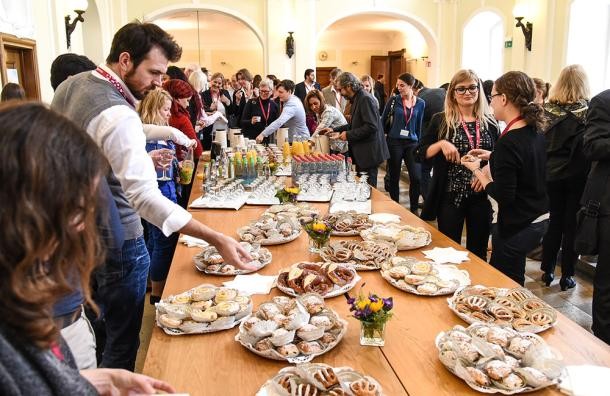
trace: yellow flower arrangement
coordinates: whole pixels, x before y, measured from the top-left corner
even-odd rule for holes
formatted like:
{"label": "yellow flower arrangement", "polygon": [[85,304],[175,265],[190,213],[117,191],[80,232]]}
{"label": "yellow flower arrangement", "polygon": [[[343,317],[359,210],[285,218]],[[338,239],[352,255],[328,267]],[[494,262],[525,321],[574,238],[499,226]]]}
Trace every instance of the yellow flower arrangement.
{"label": "yellow flower arrangement", "polygon": [[300,191],[299,187],[284,187],[284,188],[277,191],[275,195],[275,197],[279,198],[280,203],[292,202],[296,202],[296,198]]}

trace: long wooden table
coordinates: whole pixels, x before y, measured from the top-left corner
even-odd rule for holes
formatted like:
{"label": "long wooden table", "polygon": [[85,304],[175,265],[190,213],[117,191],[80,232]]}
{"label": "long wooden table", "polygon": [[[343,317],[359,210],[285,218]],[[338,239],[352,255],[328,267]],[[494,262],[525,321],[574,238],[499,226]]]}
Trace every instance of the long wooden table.
{"label": "long wooden table", "polygon": [[[359,322],[349,316],[348,305],[343,297],[327,298],[327,304],[349,321],[347,334],[337,347],[313,360],[336,366],[349,366],[378,380],[386,395],[457,395],[478,394],[452,374],[440,363],[434,341],[437,334],[459,324],[468,325],[448,309],[446,297],[421,297],[403,292],[391,286],[375,271],[359,272],[366,291],[373,291],[383,296],[393,296],[395,301],[394,316],[387,326],[385,347],[360,347],[359,342]],[[263,358],[250,352],[234,340],[238,328],[210,334],[182,336],[169,336],[155,326],[143,370],[145,374],[168,381],[180,391],[196,395],[254,395],[265,382],[288,364]],[[563,356],[566,365],[587,364],[610,366],[610,347],[558,312],[558,324],[540,335]],[[164,292],[164,297],[184,291],[203,283],[221,284],[228,278],[205,275],[195,269],[192,258],[199,250],[179,245],[176,250]],[[236,229],[259,216],[267,207],[246,206],[239,211],[217,210],[192,210],[194,217],[217,230],[237,238]],[[372,196],[374,213],[387,212],[401,215],[403,223],[426,228],[432,233],[432,243],[426,249],[451,246],[463,250],[460,246],[383,194],[375,190]],[[263,275],[276,275],[280,269],[302,260],[318,261],[319,256],[308,253],[308,237],[304,232],[298,239],[287,244],[270,247],[273,257],[273,262],[259,272]],[[468,270],[473,284],[501,287],[516,287],[515,283],[485,262],[470,254],[470,260],[459,267]],[[269,296],[253,295],[255,307],[274,296],[283,294],[274,288]],[[557,395],[561,393],[555,388],[547,388],[536,395]],[[418,249],[400,254],[425,258]],[[325,215],[329,204],[315,204]],[[194,186],[193,195],[201,194]]]}

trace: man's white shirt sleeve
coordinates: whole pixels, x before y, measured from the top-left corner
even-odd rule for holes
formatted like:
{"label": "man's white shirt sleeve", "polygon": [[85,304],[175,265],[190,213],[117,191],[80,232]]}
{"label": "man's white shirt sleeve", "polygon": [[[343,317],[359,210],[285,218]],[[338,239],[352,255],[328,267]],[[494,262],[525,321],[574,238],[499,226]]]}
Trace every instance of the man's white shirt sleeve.
{"label": "man's white shirt sleeve", "polygon": [[164,196],[158,188],[156,172],[152,161],[145,149],[146,139],[141,121],[131,107],[124,105],[110,107],[91,120],[86,131],[94,139],[105,155],[128,200],[137,213],[146,220],[156,226],[167,236],[181,229],[189,222],[192,217],[187,211]]}

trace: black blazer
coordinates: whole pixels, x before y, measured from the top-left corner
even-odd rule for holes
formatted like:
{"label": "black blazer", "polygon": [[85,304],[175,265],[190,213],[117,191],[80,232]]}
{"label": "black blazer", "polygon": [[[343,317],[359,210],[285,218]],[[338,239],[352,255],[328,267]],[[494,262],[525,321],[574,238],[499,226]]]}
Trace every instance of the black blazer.
{"label": "black blazer", "polygon": [[[279,107],[272,99],[268,99],[269,105],[269,115],[267,120],[265,121],[259,102],[259,98],[248,100],[245,105],[240,124],[244,137],[251,139],[255,139],[265,128],[269,124],[276,120],[279,115]],[[261,117],[261,121],[255,124],[250,123],[253,116],[257,116]],[[267,104],[262,107],[267,111]]]}
{"label": "black blazer", "polygon": [[347,140],[356,165],[360,169],[374,168],[389,158],[389,153],[375,99],[368,93],[362,89],[357,92],[351,100],[351,123],[335,128],[334,131],[347,131]]}
{"label": "black blazer", "polygon": [[[203,102],[204,109],[207,113],[211,111],[210,107],[212,103],[213,99],[212,101],[211,91],[209,89],[201,93],[202,102]],[[222,95],[224,95],[230,101],[231,101],[231,97],[229,93],[225,90],[224,89],[220,91]],[[231,113],[230,112],[231,104],[227,105],[225,105],[225,107],[227,115]]]}
{"label": "black blazer", "polygon": [[[431,221],[436,219],[438,210],[447,187],[449,164],[441,151],[435,156],[426,160],[426,151],[430,146],[438,141],[439,130],[445,116],[445,112],[441,112],[434,115],[431,120],[420,139],[416,154],[417,158],[420,162],[432,162],[434,170],[429,192],[420,216],[424,220]],[[494,124],[488,130],[491,137],[492,143],[495,146],[500,132]]]}
{"label": "black blazer", "polygon": [[583,149],[586,157],[593,162],[581,201],[584,206],[590,200],[598,201],[601,205],[599,211],[601,215],[610,215],[610,105],[610,90],[606,90],[591,99],[587,115],[586,128],[583,139]]}
{"label": "black blazer", "polygon": [[[302,101],[300,102],[304,102],[307,93],[304,81],[297,84],[296,83],[294,94]],[[318,82],[314,82],[314,88],[318,90],[322,90]]]}

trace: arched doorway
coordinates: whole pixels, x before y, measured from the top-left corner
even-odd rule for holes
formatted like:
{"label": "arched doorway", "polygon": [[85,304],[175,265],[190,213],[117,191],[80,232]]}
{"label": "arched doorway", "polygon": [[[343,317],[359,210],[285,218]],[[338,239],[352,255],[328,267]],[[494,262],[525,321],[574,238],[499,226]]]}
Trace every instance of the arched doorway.
{"label": "arched doorway", "polygon": [[[316,54],[318,67],[339,67],[346,71],[350,71],[357,75],[376,73],[375,61],[374,57],[387,57],[391,51],[400,51],[404,57],[404,71],[410,72],[427,85],[436,85],[439,67],[438,62],[438,47],[436,39],[431,30],[425,24],[415,17],[399,12],[389,11],[361,11],[336,16],[322,25],[318,32]],[[392,76],[386,76],[386,87],[390,82]]]}
{"label": "arched doorway", "polygon": [[154,22],[170,33],[183,48],[182,57],[178,64],[182,66],[195,63],[207,68],[214,72],[222,72],[226,78],[241,68],[247,68],[254,73],[263,73],[265,69],[264,58],[264,49],[262,43],[262,33],[248,21],[225,11],[214,9],[195,8],[197,9],[182,9],[162,10],[152,13],[145,17],[146,22]]}

